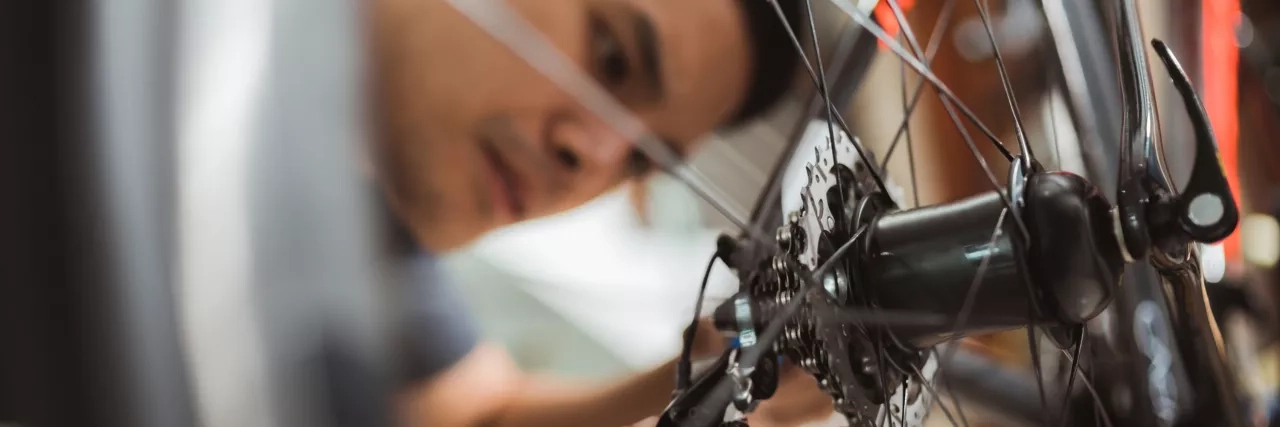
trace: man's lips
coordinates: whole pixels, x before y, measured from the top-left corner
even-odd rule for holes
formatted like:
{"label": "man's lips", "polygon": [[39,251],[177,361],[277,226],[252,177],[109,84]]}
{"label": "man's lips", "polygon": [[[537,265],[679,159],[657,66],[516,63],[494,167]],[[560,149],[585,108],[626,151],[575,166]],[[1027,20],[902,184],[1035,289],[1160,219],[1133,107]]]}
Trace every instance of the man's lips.
{"label": "man's lips", "polygon": [[526,209],[525,200],[521,185],[520,177],[504,159],[500,152],[491,145],[482,143],[482,151],[490,170],[491,188],[495,210],[502,211],[507,214],[514,220],[522,219],[525,215]]}

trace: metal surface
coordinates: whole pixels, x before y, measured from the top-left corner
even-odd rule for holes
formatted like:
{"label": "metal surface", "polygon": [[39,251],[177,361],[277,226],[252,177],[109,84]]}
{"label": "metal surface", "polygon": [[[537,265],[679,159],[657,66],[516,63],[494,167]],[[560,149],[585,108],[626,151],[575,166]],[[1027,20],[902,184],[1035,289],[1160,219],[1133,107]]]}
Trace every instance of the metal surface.
{"label": "metal surface", "polygon": [[[1248,424],[1242,414],[1246,402],[1240,394],[1224,350],[1222,335],[1210,309],[1204,281],[1198,263],[1160,257],[1152,261],[1171,285],[1166,288],[1165,303],[1172,316],[1173,335],[1179,338],[1180,353],[1194,394],[1193,413],[1178,421],[1186,425],[1205,425],[1213,423],[1234,426],[1244,426]],[[1189,258],[1199,257],[1194,246],[1189,246],[1187,254]]]}
{"label": "metal surface", "polygon": [[3,126],[5,152],[0,158],[23,162],[13,169],[18,198],[6,199],[4,225],[22,227],[17,233],[1,233],[6,247],[23,248],[21,252],[4,251],[0,320],[4,350],[0,351],[0,423],[37,426],[112,426],[179,427],[195,425],[173,303],[174,263],[173,215],[171,50],[173,11],[168,3],[148,0],[127,0],[110,2],[28,2],[3,13],[28,22],[5,27],[21,34],[20,56],[26,64],[5,68],[3,84],[22,84],[17,93],[29,104],[0,112],[24,121]]}
{"label": "metal surface", "polygon": [[351,0],[276,0],[271,3],[268,51],[272,52],[252,131],[257,142],[248,150],[246,199],[250,240],[252,297],[260,323],[269,387],[278,425],[340,426],[350,425],[391,426],[395,364],[388,349],[394,297],[389,277],[381,268],[372,199],[367,178],[358,171],[362,144],[366,136],[363,86],[361,4]]}
{"label": "metal surface", "polygon": [[1135,6],[1131,0],[1112,0],[1113,30],[1116,34],[1119,63],[1122,100],[1123,104],[1121,133],[1120,164],[1116,202],[1125,244],[1130,257],[1134,259],[1144,259],[1152,243],[1146,217],[1151,195],[1148,189],[1151,183],[1163,189],[1170,189],[1168,175],[1161,169],[1160,154],[1156,147],[1156,135],[1155,108],[1148,62]]}
{"label": "metal surface", "polygon": [[[970,310],[958,334],[1014,329],[1026,324],[1030,311],[1028,289],[1023,279],[1027,267],[1013,241],[1018,232],[1011,220],[1000,221],[1004,205],[999,193],[992,191],[951,203],[889,214],[876,221],[869,243],[869,253],[860,273],[880,306],[888,309],[911,310],[945,314],[949,320],[964,312],[966,301],[971,300]],[[898,328],[897,333],[907,340],[934,343],[951,338],[956,319],[945,325],[931,328]],[[992,246],[993,231],[999,222],[1002,230]],[[972,298],[968,297],[980,274],[980,283]]]}
{"label": "metal surface", "polygon": [[180,8],[176,86],[178,91],[176,154],[178,191],[178,214],[181,314],[188,331],[185,342],[193,375],[199,418],[210,426],[267,427],[276,423],[263,349],[265,342],[255,308],[251,267],[254,257],[249,230],[249,179],[250,147],[263,143],[255,136],[268,66],[271,2],[255,0],[202,1],[184,0]]}
{"label": "metal surface", "polygon": [[[1221,338],[1209,308],[1198,268],[1185,260],[1155,261],[1162,266],[1159,271],[1145,265],[1131,269],[1115,305],[1090,328],[1099,332],[1089,342],[1094,379],[1114,425],[1141,426],[1199,426],[1203,425],[1246,426],[1241,417],[1244,408],[1222,350]],[[1093,415],[1081,414],[1087,419]]]}
{"label": "metal surface", "polygon": [[[1129,253],[1140,262],[1129,269],[1125,285],[1110,313],[1097,323],[1099,334],[1091,342],[1100,378],[1108,378],[1104,391],[1108,412],[1117,425],[1245,425],[1241,415],[1242,404],[1223,355],[1221,339],[1207,302],[1196,253],[1190,241],[1215,237],[1173,225],[1185,211],[1172,208],[1180,205],[1176,192],[1170,185],[1162,158],[1156,147],[1155,112],[1144,46],[1133,0],[1114,0],[1109,4],[1118,43],[1125,111],[1120,162],[1118,209],[1120,228]],[[1202,181],[1189,184],[1190,188],[1212,187],[1213,178],[1202,168]],[[1209,164],[1216,160],[1216,150],[1208,156],[1199,153],[1196,163]],[[1198,138],[1198,145],[1212,144],[1210,138]],[[1186,102],[1191,105],[1195,94],[1191,93]]]}
{"label": "metal surface", "polygon": [[97,425],[166,426],[193,425],[187,374],[179,342],[179,329],[175,314],[174,209],[173,136],[172,48],[174,13],[171,4],[154,0],[92,2],[86,24],[91,29],[90,108],[89,144],[83,154],[86,168],[97,173],[86,177],[89,184],[87,198],[98,218],[85,218],[90,231],[101,239],[91,266],[80,280],[102,292],[97,321],[84,326],[88,329],[104,328],[107,333],[94,337],[100,339],[106,365],[117,369],[91,370],[107,388],[118,390],[118,394],[104,390],[98,402],[103,418],[93,420]]}
{"label": "metal surface", "polygon": [[[790,128],[787,134],[787,145],[777,158],[763,190],[753,194],[759,194],[752,209],[752,223],[763,229],[772,229],[782,225],[781,192],[782,182],[794,155],[798,155],[797,147],[810,125],[810,119],[825,113],[825,106],[821,94],[812,88],[812,84],[805,80],[797,92],[802,113],[798,118],[780,117],[774,120],[790,121]],[[845,23],[832,25],[840,29],[835,47],[823,50],[830,56],[825,62],[831,90],[830,95],[832,104],[838,108],[847,105],[861,86],[876,53],[876,39],[858,26]],[[814,4],[823,8],[817,11],[829,17],[836,15],[824,13],[834,7],[828,2],[819,1]]]}
{"label": "metal surface", "polygon": [[[961,347],[956,350],[953,357],[943,360],[940,379],[941,386],[950,393],[956,393],[963,397],[966,405],[971,403],[982,407],[1001,419],[1015,425],[1037,425],[1043,422],[1043,416],[1046,412],[1038,397],[1038,388],[1034,377],[1030,372],[1010,368],[991,359],[985,355],[971,352]],[[1054,407],[1046,413],[1057,414],[1059,409]],[[1053,399],[1048,402],[1055,405],[1059,400]]]}
{"label": "metal surface", "polygon": [[1079,137],[1080,154],[1091,181],[1103,189],[1103,194],[1112,199],[1116,193],[1116,168],[1114,156],[1119,146],[1116,136],[1120,134],[1120,102],[1112,40],[1097,7],[1100,3],[1095,1],[1043,0],[1042,5],[1053,41],[1060,70],[1060,78],[1067,94],[1069,110]]}
{"label": "metal surface", "polygon": [[182,286],[190,347],[200,393],[200,415],[208,425],[267,426],[306,426],[390,425],[394,362],[388,350],[389,287],[381,264],[371,182],[357,170],[365,137],[360,5],[352,0],[287,0],[253,1],[183,0],[183,52],[179,59],[179,119]]}
{"label": "metal surface", "polygon": [[0,401],[0,423],[57,426],[88,426],[90,397],[79,355],[90,353],[79,329],[80,289],[71,278],[78,255],[75,235],[71,233],[72,200],[62,191],[80,183],[65,155],[84,126],[72,106],[78,106],[85,95],[81,92],[66,93],[68,82],[77,81],[78,74],[66,71],[84,68],[83,6],[80,2],[23,2],[7,4],[0,18],[0,65],[0,119],[0,179],[0,267]]}
{"label": "metal surface", "polygon": [[[1102,394],[1107,418],[1115,425],[1152,426],[1244,425],[1240,416],[1243,407],[1222,351],[1221,339],[1208,306],[1195,253],[1186,242],[1194,238],[1212,239],[1216,236],[1194,234],[1195,229],[1186,229],[1190,236],[1166,227],[1177,214],[1203,214],[1187,207],[1174,213],[1168,209],[1179,203],[1171,187],[1157,143],[1156,119],[1148,66],[1132,0],[1096,3],[1107,7],[1118,41],[1123,105],[1122,123],[1114,134],[1122,136],[1119,205],[1127,251],[1142,262],[1130,267],[1113,307],[1094,322],[1094,335],[1089,341],[1093,372]],[[989,405],[1017,416],[1036,412],[1035,405],[1015,404],[1017,397],[1000,392]],[[1094,178],[1107,185],[1110,166],[1096,158],[1088,162]],[[1075,110],[1082,112],[1081,94],[1098,94],[1098,86],[1089,80],[1089,89],[1072,88]],[[977,367],[960,364],[951,375],[972,379]],[[960,389],[981,393],[983,383],[971,380]],[[1087,97],[1083,100],[1106,104],[1113,95],[1103,91],[1101,97]],[[1083,402],[1072,407],[1093,408],[1090,395],[1076,394]],[[1087,425],[1094,415],[1086,409],[1074,422]],[[1229,215],[1223,213],[1210,222],[1220,226]],[[1217,153],[1210,153],[1197,159],[1209,164]],[[1059,42],[1059,50],[1077,50],[1070,45]],[[1160,273],[1146,263],[1148,254]],[[1090,2],[1072,2],[1089,10]],[[1096,150],[1082,150],[1086,156],[1100,153]],[[1196,199],[1187,197],[1183,204],[1189,205]],[[1088,81],[1068,78],[1068,83]]]}
{"label": "metal surface", "polygon": [[[1132,0],[1105,2],[1118,39],[1122,93],[1123,105],[1119,198],[1123,234],[1129,253],[1143,262],[1132,266],[1112,308],[1095,322],[1094,335],[1089,341],[1093,372],[1103,395],[1106,415],[1114,425],[1154,426],[1159,425],[1243,425],[1240,415],[1243,407],[1222,351],[1222,343],[1206,299],[1196,256],[1186,241],[1193,239],[1213,239],[1219,235],[1182,226],[1185,232],[1167,227],[1179,214],[1199,227],[1222,226],[1230,221],[1228,213],[1215,214],[1208,225],[1195,224],[1191,216],[1207,212],[1193,209],[1194,196],[1179,202],[1169,180],[1158,145],[1154,104],[1148,66]],[[1007,405],[1018,398],[1000,393],[990,405],[1014,413],[1027,413],[1027,405]],[[1095,160],[1088,162],[1095,179],[1109,175],[1110,166]],[[1080,94],[1099,94],[1093,81],[1087,91],[1072,87],[1075,108],[1080,111]],[[1207,167],[1199,184],[1221,192]],[[973,381],[961,385],[964,391],[981,393],[982,383]],[[1216,159],[1216,152],[1205,152],[1196,159],[1207,165]],[[1093,408],[1090,395],[1076,394],[1083,402],[1072,407]],[[972,377],[974,366],[960,366],[959,378]],[[1074,422],[1087,424],[1094,414],[1086,410]],[[1182,92],[1194,116],[1194,93]],[[1113,96],[1102,91],[1102,96],[1083,99],[1104,103]],[[1211,147],[1210,136],[1198,138],[1200,147]],[[1146,263],[1146,253],[1159,268],[1159,273]],[[1059,50],[1077,50],[1067,44],[1058,41]]]}
{"label": "metal surface", "polygon": [[[847,417],[851,425],[920,426],[933,397],[911,390],[921,390],[921,382],[931,381],[937,363],[927,356],[924,361],[912,360],[890,361],[891,355],[878,349],[883,347],[881,333],[870,333],[863,325],[829,321],[844,306],[863,306],[853,296],[866,294],[847,281],[846,289],[835,286],[826,294],[808,297],[811,302],[793,324],[789,324],[779,344],[781,351],[814,376],[821,388],[833,398],[836,410]],[[779,279],[777,284],[767,281],[750,289],[759,298],[776,298],[779,305],[792,298],[800,298],[801,281],[789,278],[795,274],[810,274],[832,257],[831,250],[851,238],[871,200],[885,197],[869,177],[871,165],[862,163],[855,154],[853,145],[859,142],[840,132],[833,142],[821,126],[811,126],[803,139],[816,141],[813,160],[806,165],[807,183],[797,196],[802,200],[801,208],[789,214],[789,222],[778,229],[793,236],[791,240],[778,242],[790,252],[779,256],[792,258],[795,262],[773,262],[774,272]],[[890,366],[905,366],[919,364],[924,378],[895,370]],[[834,279],[857,269],[852,263],[844,264],[833,271]]]}

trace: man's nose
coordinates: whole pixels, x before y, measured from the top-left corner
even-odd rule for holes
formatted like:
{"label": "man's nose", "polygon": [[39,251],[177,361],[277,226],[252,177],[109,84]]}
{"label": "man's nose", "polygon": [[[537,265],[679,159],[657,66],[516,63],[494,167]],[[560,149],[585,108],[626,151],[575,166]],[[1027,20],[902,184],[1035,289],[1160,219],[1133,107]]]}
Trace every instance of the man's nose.
{"label": "man's nose", "polygon": [[549,146],[559,166],[579,178],[598,178],[612,181],[621,176],[625,161],[632,145],[608,127],[571,119],[562,119],[553,124],[549,133]]}

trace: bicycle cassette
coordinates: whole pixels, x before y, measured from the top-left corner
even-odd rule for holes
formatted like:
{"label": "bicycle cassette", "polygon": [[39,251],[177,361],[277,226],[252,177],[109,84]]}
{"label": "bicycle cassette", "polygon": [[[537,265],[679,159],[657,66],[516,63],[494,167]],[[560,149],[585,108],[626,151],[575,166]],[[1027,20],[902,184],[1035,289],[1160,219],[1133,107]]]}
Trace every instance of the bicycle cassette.
{"label": "bicycle cassette", "polygon": [[[835,322],[839,309],[860,305],[852,263],[843,261],[820,279],[826,294],[809,296],[796,316],[786,326],[774,348],[815,378],[820,387],[832,398],[836,410],[847,418],[851,426],[920,426],[931,403],[928,394],[921,392],[920,378],[931,378],[938,365],[931,354],[903,356],[886,354],[883,332],[865,326]],[[764,274],[756,274],[746,289],[753,299],[778,307],[798,296],[804,287],[803,275],[810,275],[831,256],[832,252],[852,236],[855,206],[867,197],[882,197],[871,172],[875,166],[863,163],[857,151],[857,141],[840,132],[832,142],[825,122],[813,121],[806,132],[796,155],[812,150],[811,160],[803,166],[803,182],[793,176],[784,179],[783,198],[793,200],[783,203],[784,209],[791,207],[777,233],[779,245],[783,250],[766,263]],[[900,200],[901,190],[890,186],[889,200]],[[793,161],[792,170],[800,166]]]}

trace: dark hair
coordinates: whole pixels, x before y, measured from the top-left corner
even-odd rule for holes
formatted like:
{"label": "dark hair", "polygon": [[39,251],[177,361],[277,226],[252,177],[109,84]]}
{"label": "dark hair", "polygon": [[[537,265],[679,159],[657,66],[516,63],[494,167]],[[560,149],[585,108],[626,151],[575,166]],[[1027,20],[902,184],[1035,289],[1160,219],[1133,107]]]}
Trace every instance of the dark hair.
{"label": "dark hair", "polygon": [[[768,111],[783,98],[793,81],[793,74],[799,63],[799,55],[787,31],[788,24],[799,36],[804,34],[801,17],[803,12],[801,1],[797,0],[740,0],[746,16],[747,29],[753,53],[753,58],[747,95],[742,105],[730,121],[730,125],[742,124]],[[782,22],[773,7],[774,1],[778,3],[786,17],[787,24]]]}

